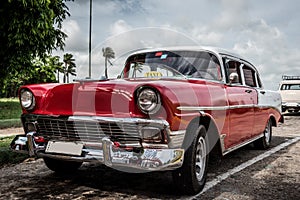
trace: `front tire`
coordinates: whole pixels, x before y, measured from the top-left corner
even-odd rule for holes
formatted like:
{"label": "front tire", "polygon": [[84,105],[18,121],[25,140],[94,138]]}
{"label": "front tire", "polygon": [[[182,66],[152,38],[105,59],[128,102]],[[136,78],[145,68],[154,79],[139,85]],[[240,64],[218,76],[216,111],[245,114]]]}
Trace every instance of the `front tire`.
{"label": "front tire", "polygon": [[266,149],[270,147],[270,145],[272,137],[272,121],[269,119],[265,129],[263,133],[264,134],[263,137],[254,142],[255,147],[259,149]]}
{"label": "front tire", "polygon": [[51,170],[55,172],[60,174],[69,173],[75,172],[82,164],[82,162],[67,161],[56,159],[45,157],[43,159],[47,167]]}
{"label": "front tire", "polygon": [[190,131],[186,134],[193,134],[193,138],[190,143],[191,143],[187,149],[185,153],[183,165],[172,173],[174,182],[177,188],[184,193],[189,194],[195,194],[201,191],[206,183],[208,159],[208,141],[206,135],[206,131],[205,126],[201,125],[198,127],[192,127]]}

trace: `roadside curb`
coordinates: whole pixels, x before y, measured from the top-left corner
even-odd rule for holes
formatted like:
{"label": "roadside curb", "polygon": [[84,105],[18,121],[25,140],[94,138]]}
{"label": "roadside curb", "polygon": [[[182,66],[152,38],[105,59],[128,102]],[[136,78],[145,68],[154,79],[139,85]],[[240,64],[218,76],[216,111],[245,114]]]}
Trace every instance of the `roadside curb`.
{"label": "roadside curb", "polygon": [[0,138],[12,136],[21,134],[25,133],[23,132],[23,128],[8,128],[4,129],[0,129]]}

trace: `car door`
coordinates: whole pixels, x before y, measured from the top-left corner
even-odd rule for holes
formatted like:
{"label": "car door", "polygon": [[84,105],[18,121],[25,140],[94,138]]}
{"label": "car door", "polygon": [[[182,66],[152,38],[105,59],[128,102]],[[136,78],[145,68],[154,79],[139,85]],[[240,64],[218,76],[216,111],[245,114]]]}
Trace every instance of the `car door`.
{"label": "car door", "polygon": [[247,139],[251,137],[253,131],[254,121],[254,105],[257,100],[257,91],[253,88],[245,84],[245,80],[248,79],[244,77],[243,68],[244,64],[238,61],[234,60],[228,60],[227,58],[225,66],[227,67],[228,83],[226,87],[226,91],[227,95],[229,109],[228,114],[229,122],[228,120],[229,128],[229,132],[225,139],[228,148],[239,144]]}
{"label": "car door", "polygon": [[[254,124],[253,137],[260,135],[264,131],[267,124],[267,122],[269,118],[269,111],[270,105],[274,103],[274,99],[275,99],[274,93],[263,89],[261,81],[257,71],[253,71],[252,73],[254,74],[256,81],[256,85],[257,95],[258,95],[254,114],[255,116],[254,120]],[[280,106],[279,107],[279,109],[281,105],[274,105],[276,107]]]}

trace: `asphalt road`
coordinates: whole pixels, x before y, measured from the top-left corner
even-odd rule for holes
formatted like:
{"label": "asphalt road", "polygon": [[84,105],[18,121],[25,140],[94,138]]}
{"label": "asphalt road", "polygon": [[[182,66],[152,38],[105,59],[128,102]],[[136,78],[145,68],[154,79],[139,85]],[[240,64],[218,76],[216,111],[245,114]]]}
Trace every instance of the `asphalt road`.
{"label": "asphalt road", "polygon": [[298,137],[300,137],[300,130],[299,126],[300,118],[300,114],[292,115],[286,114],[284,123],[273,129],[273,137],[271,149],[267,151],[254,149],[254,147],[250,145],[229,154],[217,162],[210,162],[208,176],[208,187],[205,192],[194,196],[183,196],[177,193],[172,183],[171,172],[166,172],[139,174],[130,174],[110,169],[106,167],[92,164],[84,164],[76,174],[70,175],[60,176],[47,169],[41,159],[36,160],[32,159],[17,165],[6,166],[0,169],[0,199],[216,199],[223,200],[228,199],[232,200],[239,199],[262,199],[266,200],[271,199],[300,199],[300,142]]}

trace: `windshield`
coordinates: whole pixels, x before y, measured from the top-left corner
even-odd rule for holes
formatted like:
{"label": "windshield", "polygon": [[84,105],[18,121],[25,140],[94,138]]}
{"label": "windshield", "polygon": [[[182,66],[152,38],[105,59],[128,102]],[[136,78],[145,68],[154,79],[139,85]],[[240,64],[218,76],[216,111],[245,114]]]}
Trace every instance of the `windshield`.
{"label": "windshield", "polygon": [[284,84],[281,86],[281,90],[300,90],[300,84]]}
{"label": "windshield", "polygon": [[123,78],[144,78],[161,77],[166,78],[170,77],[172,78],[176,77],[187,78],[201,78],[213,80],[221,80],[222,76],[219,62],[217,58],[212,54],[207,52],[185,51],[176,51],[172,52],[168,51],[160,51],[156,52],[151,52],[147,53],[139,54],[132,56],[127,60],[125,69],[123,73]]}

